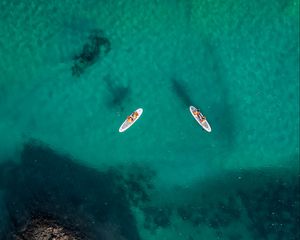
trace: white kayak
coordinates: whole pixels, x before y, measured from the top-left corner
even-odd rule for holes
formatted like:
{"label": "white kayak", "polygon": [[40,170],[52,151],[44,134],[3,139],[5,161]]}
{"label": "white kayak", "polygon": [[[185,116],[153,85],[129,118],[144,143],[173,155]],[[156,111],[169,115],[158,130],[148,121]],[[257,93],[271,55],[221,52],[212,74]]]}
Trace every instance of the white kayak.
{"label": "white kayak", "polygon": [[[138,109],[131,114],[129,115],[131,116],[128,116],[133,118],[133,121],[131,122],[130,123],[127,118],[122,124],[119,129],[119,132],[123,132],[127,130],[129,128],[139,119],[143,112],[143,110],[144,109],[140,108]],[[133,116],[134,112],[137,112],[138,114],[138,115],[135,119]]]}
{"label": "white kayak", "polygon": [[[193,106],[190,106],[189,108],[191,113],[195,119],[202,127],[202,128],[208,132],[211,132],[211,128],[207,120],[206,119],[203,121],[201,121],[200,117],[194,114],[194,110],[195,111],[198,109]],[[200,112],[200,116],[203,117],[205,116]]]}

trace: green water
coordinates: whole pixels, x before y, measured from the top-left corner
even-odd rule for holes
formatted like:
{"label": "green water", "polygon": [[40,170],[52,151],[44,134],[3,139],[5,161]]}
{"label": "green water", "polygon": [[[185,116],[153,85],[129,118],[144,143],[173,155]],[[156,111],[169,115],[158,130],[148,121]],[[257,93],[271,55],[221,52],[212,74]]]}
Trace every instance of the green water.
{"label": "green water", "polygon": [[[0,71],[0,162],[10,158],[18,161],[23,144],[33,138],[72,158],[77,162],[100,171],[109,167],[140,165],[150,167],[156,174],[153,180],[155,189],[151,194],[153,206],[177,206],[188,200],[204,206],[204,200],[196,193],[198,188],[205,192],[213,192],[210,198],[217,199],[223,197],[221,189],[229,189],[240,181],[226,180],[228,175],[250,171],[258,186],[266,179],[282,179],[291,184],[296,183],[299,166],[299,1],[247,1],[243,0],[215,1],[203,0],[123,1],[1,1],[0,18]],[[133,210],[142,239],[230,239],[227,230],[222,229],[223,235],[218,234],[207,225],[195,227],[173,214],[169,226],[151,231],[143,226],[143,215],[139,207]],[[99,59],[79,77],[72,76],[73,57],[81,51],[93,29],[102,29],[112,45],[110,52]],[[212,133],[205,133],[191,116],[188,109],[188,105],[195,105],[203,111],[212,127]],[[141,106],[145,111],[138,122],[122,135],[117,130],[128,114]],[[247,221],[232,226],[247,239],[252,239],[251,230],[247,229]],[[270,234],[267,239],[276,239],[276,235]],[[262,172],[263,177],[256,177],[256,172]],[[118,98],[123,89],[125,93],[123,97]],[[249,189],[252,183],[247,181]]]}

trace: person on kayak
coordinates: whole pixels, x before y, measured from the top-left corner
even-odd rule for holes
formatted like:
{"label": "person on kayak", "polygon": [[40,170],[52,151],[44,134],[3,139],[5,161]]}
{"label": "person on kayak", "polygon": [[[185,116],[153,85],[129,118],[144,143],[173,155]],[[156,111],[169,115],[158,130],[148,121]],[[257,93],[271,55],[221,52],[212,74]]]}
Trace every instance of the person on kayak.
{"label": "person on kayak", "polygon": [[206,117],[202,115],[198,109],[197,108],[194,112],[193,110],[193,114],[199,118],[201,123],[203,123],[206,119]]}
{"label": "person on kayak", "polygon": [[133,113],[133,114],[127,117],[127,121],[130,123],[131,123],[140,115],[136,112]]}
{"label": "person on kayak", "polygon": [[206,119],[206,117],[202,115],[200,117],[200,122],[203,123]]}
{"label": "person on kayak", "polygon": [[128,122],[131,123],[132,123],[134,119],[133,118],[132,116],[128,116],[127,119]]}
{"label": "person on kayak", "polygon": [[139,116],[138,112],[134,112],[132,115],[133,119],[135,119]]}
{"label": "person on kayak", "polygon": [[193,114],[198,117],[201,118],[201,115],[199,110],[197,109],[193,111]]}

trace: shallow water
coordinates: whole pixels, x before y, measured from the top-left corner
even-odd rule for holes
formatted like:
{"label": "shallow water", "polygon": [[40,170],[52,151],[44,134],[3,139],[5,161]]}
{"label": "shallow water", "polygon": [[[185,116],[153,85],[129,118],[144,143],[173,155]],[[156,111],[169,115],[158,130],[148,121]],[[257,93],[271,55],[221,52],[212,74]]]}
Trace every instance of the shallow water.
{"label": "shallow water", "polygon": [[[55,1],[47,2],[35,0],[30,2],[18,1],[0,1],[0,48],[2,55],[0,62],[1,75],[0,82],[0,165],[0,214],[4,216],[0,235],[4,240],[10,229],[17,230],[24,223],[21,219],[12,227],[8,215],[18,219],[15,209],[26,213],[24,219],[42,210],[60,219],[62,215],[88,219],[87,227],[82,229],[99,239],[98,227],[88,223],[96,221],[102,226],[119,225],[122,231],[115,233],[131,239],[296,239],[299,217],[299,174],[299,1],[226,1],[172,0],[154,1]],[[87,44],[97,56],[93,43],[102,39],[103,46],[109,41],[109,49],[100,48],[99,55],[86,65],[79,76],[72,74],[72,67],[76,65],[76,55],[85,60],[94,57],[82,48]],[[204,132],[189,113],[188,105],[195,105],[203,111],[212,127],[212,133]],[[136,124],[122,135],[117,130],[128,114],[140,107],[145,110]],[[97,212],[90,209],[111,201],[119,190],[122,197],[113,206],[124,204],[123,208],[98,207],[100,212],[105,210],[106,217],[102,219]],[[122,176],[112,188],[117,190],[105,191],[105,197],[96,191],[116,176]],[[80,187],[67,191],[70,177],[86,190],[90,187],[84,181],[92,182],[90,190],[82,191]],[[114,221],[116,208],[125,213],[121,220]],[[70,209],[54,208],[74,199]],[[49,150],[58,154],[51,157],[53,164],[45,160]],[[46,172],[48,168],[61,169],[59,181],[55,171]],[[45,200],[40,191],[46,187],[46,193],[53,197]],[[15,182],[11,179],[11,172],[17,172],[20,179]],[[131,223],[132,230],[123,230],[126,220]],[[36,160],[31,158],[36,154],[23,154],[29,151],[38,152]],[[71,207],[82,209],[70,216]],[[60,167],[60,161],[70,162]],[[35,168],[35,160],[42,164]],[[31,182],[41,182],[42,187]],[[32,198],[36,203],[31,206]]]}

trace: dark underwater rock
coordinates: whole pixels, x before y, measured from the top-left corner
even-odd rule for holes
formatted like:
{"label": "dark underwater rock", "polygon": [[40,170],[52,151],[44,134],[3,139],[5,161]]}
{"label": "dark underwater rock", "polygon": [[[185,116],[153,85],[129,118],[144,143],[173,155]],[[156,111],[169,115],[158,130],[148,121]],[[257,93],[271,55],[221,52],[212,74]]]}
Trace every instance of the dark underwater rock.
{"label": "dark underwater rock", "polygon": [[78,77],[84,72],[86,68],[94,64],[98,59],[103,57],[108,54],[108,53],[111,49],[111,44],[109,40],[101,30],[94,30],[90,35],[88,39],[88,42],[84,45],[82,50],[80,54],[75,56],[73,60],[74,60],[74,63],[72,67],[72,75]]}
{"label": "dark underwater rock", "polygon": [[81,240],[85,238],[81,236],[80,235],[80,234],[73,230],[73,231],[52,220],[44,218],[35,218],[37,219],[32,219],[24,228],[24,229],[17,234],[15,235],[15,239],[18,240],[72,240]]}

